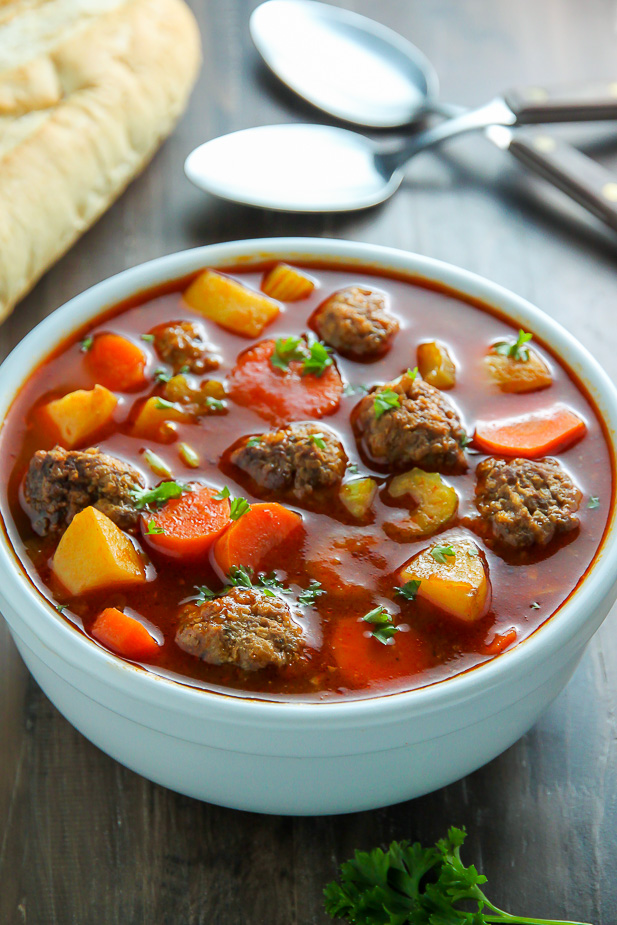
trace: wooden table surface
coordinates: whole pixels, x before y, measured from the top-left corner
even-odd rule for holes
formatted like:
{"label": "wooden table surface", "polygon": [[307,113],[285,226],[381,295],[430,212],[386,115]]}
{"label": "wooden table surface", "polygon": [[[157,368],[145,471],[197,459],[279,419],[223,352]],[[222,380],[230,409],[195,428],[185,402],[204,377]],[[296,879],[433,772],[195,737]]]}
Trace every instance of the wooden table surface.
{"label": "wooden table surface", "polygon": [[[470,831],[468,854],[488,876],[493,900],[515,912],[612,925],[617,921],[617,612],[613,612],[593,641],[572,682],[533,729],[502,756],[464,780],[424,798],[382,810],[335,818],[278,818],[241,813],[199,803],[149,783],[102,754],[67,723],[27,675],[3,623],[0,627],[0,924],[33,925],[305,925],[324,922],[321,889],[354,849],[405,838],[433,841],[451,824],[465,824]],[[400,247],[461,265],[513,289],[559,320],[583,342],[614,377],[616,372],[617,238],[479,137],[459,139],[440,152],[422,155],[412,166],[402,190],[384,207],[342,217],[287,216],[232,206],[203,196],[183,178],[182,160],[196,143],[228,131],[259,124],[317,117],[280,89],[260,65],[248,37],[247,20],[255,0],[193,0],[204,38],[205,65],[188,114],[146,171],[102,219],[43,280],[0,330],[2,356],[44,316],[83,289],[135,263],[191,246],[230,239],[289,234],[348,238]],[[414,41],[432,60],[440,75],[444,100],[477,105],[514,83],[562,83],[614,77],[617,25],[613,0],[358,0],[339,4],[376,17]],[[570,136],[586,142],[617,172],[610,132],[577,128]]]}

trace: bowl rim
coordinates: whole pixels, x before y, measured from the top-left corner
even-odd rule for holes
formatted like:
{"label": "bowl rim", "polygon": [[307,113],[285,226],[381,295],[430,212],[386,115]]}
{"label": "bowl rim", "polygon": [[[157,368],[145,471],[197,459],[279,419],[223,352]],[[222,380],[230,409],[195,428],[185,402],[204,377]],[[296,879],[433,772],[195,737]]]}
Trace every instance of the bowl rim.
{"label": "bowl rim", "polygon": [[[157,674],[125,661],[95,643],[55,612],[22,569],[0,516],[0,595],[44,645],[66,662],[138,700],[202,718],[208,710],[231,723],[291,721],[295,725],[311,725],[328,718],[358,724],[376,724],[431,712],[471,699],[541,668],[548,656],[581,636],[586,640],[595,631],[594,616],[617,581],[617,511],[614,502],[601,547],[581,581],[555,615],[514,648],[470,670],[414,690],[340,701],[266,700],[232,692],[210,691]],[[302,237],[278,237],[211,244],[160,257],[118,273],[75,296],[33,328],[0,365],[0,428],[16,394],[37,364],[71,333],[124,299],[207,266],[245,268],[271,260],[314,261],[397,273],[436,282],[494,307],[512,321],[527,326],[554,350],[585,385],[604,419],[613,450],[613,495],[616,487],[614,446],[617,429],[617,390],[595,358],[559,323],[523,298],[477,274],[436,259],[385,246],[343,240]]]}

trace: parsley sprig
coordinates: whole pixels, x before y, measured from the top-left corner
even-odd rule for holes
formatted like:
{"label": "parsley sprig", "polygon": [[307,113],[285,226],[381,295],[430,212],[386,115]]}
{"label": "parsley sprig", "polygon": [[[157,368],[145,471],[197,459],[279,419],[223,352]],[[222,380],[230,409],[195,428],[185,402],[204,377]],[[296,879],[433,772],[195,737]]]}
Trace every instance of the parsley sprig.
{"label": "parsley sprig", "polygon": [[389,388],[385,388],[375,394],[373,400],[374,410],[376,418],[380,418],[384,413],[400,406],[400,394]]}
{"label": "parsley sprig", "polygon": [[307,343],[304,338],[291,336],[284,338],[278,338],[275,342],[274,350],[270,358],[271,365],[286,372],[291,361],[303,361],[301,372],[302,376],[311,374],[318,377],[322,375],[327,367],[333,364],[329,348],[317,340]]}
{"label": "parsley sprig", "polygon": [[406,600],[410,601],[414,601],[422,581],[415,579],[407,581],[403,586],[395,586],[394,591]]}
{"label": "parsley sprig", "polygon": [[317,598],[327,593],[322,587],[321,582],[315,580],[311,580],[308,588],[302,590],[298,597],[298,602],[304,606],[314,606],[316,602]]}
{"label": "parsley sprig", "polygon": [[501,910],[490,901],[482,889],[487,880],[473,865],[465,866],[460,856],[460,850],[466,838],[466,829],[451,827],[446,837],[437,841],[435,846],[426,848],[419,843],[393,842],[386,852],[378,848],[370,852],[356,851],[355,856],[341,866],[340,879],[329,884],[324,891],[326,912],[333,918],[346,919],[354,925],[488,925],[493,922],[514,925],[583,925],[579,923],[516,916]]}
{"label": "parsley sprig", "polygon": [[231,520],[236,521],[250,510],[251,505],[244,497],[231,497],[231,493],[228,486],[224,486],[221,490],[215,493],[214,498],[218,500],[230,499],[230,516]]}
{"label": "parsley sprig", "polygon": [[193,490],[190,486],[178,481],[167,481],[162,483],[155,488],[149,489],[139,489],[131,491],[131,495],[138,511],[146,507],[154,506],[159,507],[172,499],[179,498],[182,494]]}
{"label": "parsley sprig", "polygon": [[529,352],[525,345],[532,339],[533,335],[519,328],[518,335],[516,341],[500,341],[493,345],[494,351],[498,354],[509,357],[513,359],[525,362],[529,360]]}
{"label": "parsley sprig", "polygon": [[441,564],[445,564],[448,557],[454,558],[456,555],[456,551],[452,545],[434,545],[430,551],[431,555],[435,561]]}
{"label": "parsley sprig", "polygon": [[362,617],[362,620],[372,625],[371,635],[384,645],[400,630],[398,626],[394,625],[392,615],[384,606],[379,605]]}

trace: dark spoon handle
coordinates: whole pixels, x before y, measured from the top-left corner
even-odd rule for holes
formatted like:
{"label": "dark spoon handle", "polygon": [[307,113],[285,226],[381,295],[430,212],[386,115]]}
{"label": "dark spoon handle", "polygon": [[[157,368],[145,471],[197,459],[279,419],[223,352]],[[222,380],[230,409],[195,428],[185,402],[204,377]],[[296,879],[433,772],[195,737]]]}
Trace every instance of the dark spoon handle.
{"label": "dark spoon handle", "polygon": [[527,124],[557,121],[589,121],[617,119],[617,82],[604,81],[593,84],[580,85],[567,88],[550,89],[542,87],[522,87],[510,89],[504,96],[505,101],[516,115],[518,123]]}
{"label": "dark spoon handle", "polygon": [[617,177],[579,150],[548,135],[541,133],[535,133],[526,137],[522,132],[514,133],[508,149],[517,159],[563,191],[593,214],[612,228],[617,230]]}

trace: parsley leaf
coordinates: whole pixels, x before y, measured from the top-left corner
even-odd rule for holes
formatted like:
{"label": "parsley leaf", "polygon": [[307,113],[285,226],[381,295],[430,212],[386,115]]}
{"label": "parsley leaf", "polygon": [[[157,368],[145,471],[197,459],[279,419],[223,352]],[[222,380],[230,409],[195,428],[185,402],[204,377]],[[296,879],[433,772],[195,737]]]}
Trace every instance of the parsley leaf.
{"label": "parsley leaf", "polygon": [[232,499],[230,503],[230,516],[231,520],[235,521],[239,520],[242,516],[250,510],[250,503],[244,498],[238,497]]}
{"label": "parsley leaf", "polygon": [[309,441],[313,443],[320,449],[325,450],[326,448],[325,437],[324,433],[319,433],[309,434]]}
{"label": "parsley leaf", "polygon": [[163,535],[165,532],[163,528],[157,525],[155,521],[152,518],[148,523],[146,531],[145,531],[147,535]]}
{"label": "parsley leaf", "polygon": [[597,509],[600,505],[600,500],[598,496],[591,496],[588,503],[587,507],[592,510]]}
{"label": "parsley leaf", "polygon": [[333,918],[345,919],[356,925],[488,925],[492,923],[531,925],[541,921],[546,925],[578,925],[570,922],[543,920],[514,916],[496,907],[481,889],[488,880],[473,865],[465,866],[459,854],[466,837],[466,830],[450,827],[446,837],[438,840],[434,846],[426,848],[419,843],[392,842],[387,852],[377,848],[370,852],[356,851],[354,857],[341,866],[339,880],[329,883],[324,890],[326,912]]}
{"label": "parsley leaf", "polygon": [[169,500],[180,497],[183,493],[192,491],[191,487],[183,483],[176,481],[167,481],[152,489],[139,489],[131,491],[131,495],[137,509],[140,510],[147,506],[154,505],[160,506]]}
{"label": "parsley leaf", "polygon": [[275,342],[275,346],[274,351],[270,359],[271,364],[275,367],[285,371],[292,360],[303,360],[306,356],[306,348],[302,339],[298,337],[291,336],[286,338],[278,338]]}
{"label": "parsley leaf", "polygon": [[268,575],[262,573],[257,576],[257,585],[259,585],[263,593],[269,596],[274,596],[274,592],[278,592],[282,594],[291,594],[292,592],[290,588],[286,588],[281,581],[277,578],[276,574],[273,572]]}
{"label": "parsley leaf", "polygon": [[429,551],[435,561],[441,564],[445,564],[447,560],[447,557],[455,557],[456,552],[452,545],[436,545]]}
{"label": "parsley leaf", "polygon": [[326,594],[327,593],[322,587],[321,582],[315,580],[311,580],[308,589],[303,589],[298,597],[298,601],[301,605],[308,606],[314,606],[318,597]]}
{"label": "parsley leaf", "polygon": [[159,383],[167,383],[172,379],[172,375],[168,373],[165,369],[161,367],[157,367],[154,371],[154,379]]}
{"label": "parsley leaf", "polygon": [[160,397],[156,398],[155,406],[157,410],[177,410],[176,405],[172,402]]}
{"label": "parsley leaf", "polygon": [[310,346],[308,355],[304,362],[302,369],[302,375],[307,375],[311,374],[319,377],[325,372],[326,368],[332,365],[332,360],[329,349],[325,345],[318,341],[314,341]]}
{"label": "parsley leaf", "polygon": [[408,377],[411,381],[414,381],[418,375],[419,370],[417,366],[412,369],[407,369],[405,374],[404,375]]}
{"label": "parsley leaf", "polygon": [[470,446],[473,442],[473,437],[467,434],[464,434],[460,441],[460,446],[464,449]]}
{"label": "parsley leaf", "polygon": [[380,418],[383,414],[392,409],[400,407],[400,395],[391,389],[386,388],[374,395],[374,410],[376,418]]}
{"label": "parsley leaf", "polygon": [[58,613],[62,615],[64,614],[67,609],[68,605],[62,604],[56,604],[55,607]]}
{"label": "parsley leaf", "polygon": [[533,337],[532,333],[527,333],[520,328],[516,342],[504,341],[500,341],[493,345],[494,351],[498,354],[512,358],[524,362],[528,361],[529,357],[529,352],[525,346]]}
{"label": "parsley leaf", "polygon": [[214,599],[218,597],[220,592],[216,592],[211,590],[208,586],[205,585],[201,586],[195,586],[195,590],[198,592],[198,595],[195,602],[198,604],[202,604]]}
{"label": "parsley leaf", "polygon": [[140,336],[143,341],[148,342],[153,342],[155,339],[155,335],[151,334],[141,334]]}
{"label": "parsley leaf", "polygon": [[223,500],[230,497],[230,490],[228,486],[224,486],[221,490],[215,493],[214,498],[217,500]]}
{"label": "parsley leaf", "polygon": [[395,586],[394,591],[409,601],[414,601],[421,583],[420,580],[413,579],[413,580],[408,581],[402,586]]}
{"label": "parsley leaf", "polygon": [[94,340],[92,335],[88,335],[81,341],[80,346],[80,351],[83,353],[87,353],[92,348],[93,344],[93,340]]}
{"label": "parsley leaf", "polygon": [[229,571],[228,578],[229,585],[233,587],[239,586],[249,588],[253,587],[252,579],[253,569],[247,566],[246,567],[241,565],[242,566],[232,566]]}
{"label": "parsley leaf", "polygon": [[248,439],[246,443],[246,447],[252,447],[258,445],[262,442],[262,435],[257,435],[259,436],[254,436]]}
{"label": "parsley leaf", "polygon": [[211,410],[218,411],[224,410],[227,407],[224,401],[211,396],[207,396],[205,400],[206,407]]}
{"label": "parsley leaf", "polygon": [[347,472],[351,474],[358,474],[359,470],[357,463],[353,462],[347,466]]}
{"label": "parsley leaf", "polygon": [[384,645],[399,631],[399,627],[394,625],[392,615],[384,606],[379,605],[365,615],[362,620],[373,625],[372,636]]}

